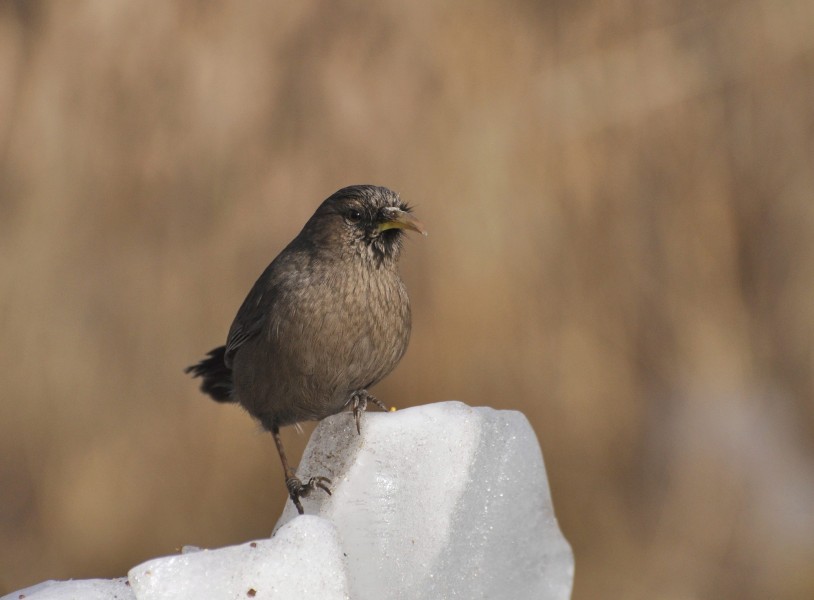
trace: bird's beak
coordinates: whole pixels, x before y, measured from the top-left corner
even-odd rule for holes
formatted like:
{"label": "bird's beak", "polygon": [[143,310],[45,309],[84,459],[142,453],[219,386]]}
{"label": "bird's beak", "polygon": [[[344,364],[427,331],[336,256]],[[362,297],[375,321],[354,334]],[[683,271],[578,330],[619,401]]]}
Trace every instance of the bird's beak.
{"label": "bird's beak", "polygon": [[427,232],[424,228],[423,224],[410,213],[395,207],[388,207],[381,210],[381,213],[383,217],[383,221],[378,226],[379,233],[393,228],[413,230],[426,236]]}

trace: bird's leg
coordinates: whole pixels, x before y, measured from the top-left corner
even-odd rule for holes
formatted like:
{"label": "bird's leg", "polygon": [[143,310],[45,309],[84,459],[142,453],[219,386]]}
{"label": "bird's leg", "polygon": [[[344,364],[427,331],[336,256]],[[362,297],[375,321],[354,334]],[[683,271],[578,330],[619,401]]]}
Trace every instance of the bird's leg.
{"label": "bird's leg", "polygon": [[331,496],[331,491],[329,487],[331,480],[325,477],[319,476],[310,478],[307,484],[303,484],[290,467],[281,440],[279,433],[279,427],[274,426],[271,430],[284,470],[286,485],[291,499],[300,515],[305,514],[299,498],[306,497],[317,488],[321,489]]}
{"label": "bird's leg", "polygon": [[364,389],[353,392],[344,406],[350,406],[354,416],[358,435],[361,433],[360,428],[361,414],[366,411],[368,402],[371,402],[386,412],[389,411],[387,406]]}

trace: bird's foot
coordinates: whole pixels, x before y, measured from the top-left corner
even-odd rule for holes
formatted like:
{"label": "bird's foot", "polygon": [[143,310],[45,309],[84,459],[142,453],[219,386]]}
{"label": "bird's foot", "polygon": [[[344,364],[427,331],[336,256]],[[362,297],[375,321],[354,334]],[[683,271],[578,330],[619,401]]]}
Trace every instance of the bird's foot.
{"label": "bird's foot", "polygon": [[305,514],[299,499],[302,497],[306,497],[313,491],[318,488],[324,491],[331,496],[331,491],[329,487],[331,480],[325,477],[319,476],[310,478],[306,484],[303,484],[301,480],[294,476],[286,478],[286,485],[291,499],[298,511],[300,515]]}
{"label": "bird's foot", "polygon": [[360,390],[353,393],[345,406],[350,406],[353,413],[358,434],[361,433],[360,428],[361,414],[366,411],[368,402],[372,403],[386,412],[389,411],[388,407],[382,402],[365,390]]}

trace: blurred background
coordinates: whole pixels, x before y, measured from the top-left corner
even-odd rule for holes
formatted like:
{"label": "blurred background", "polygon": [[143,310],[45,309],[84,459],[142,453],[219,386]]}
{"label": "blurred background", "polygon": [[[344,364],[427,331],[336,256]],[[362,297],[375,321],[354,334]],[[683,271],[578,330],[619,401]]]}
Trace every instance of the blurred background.
{"label": "blurred background", "polygon": [[[375,391],[399,407],[451,399],[525,412],[544,450],[559,521],[576,554],[575,599],[811,599],[814,595],[814,141],[814,4],[809,0],[484,2],[267,2],[88,0],[74,2],[2,0],[0,16],[0,594],[47,579],[121,576],[134,564],[189,544],[214,547],[269,535],[286,499],[273,442],[240,409],[211,402],[181,370],[224,340],[232,318],[253,281],[330,192],[351,183],[389,185],[415,207],[431,236],[410,238],[401,267],[414,304],[412,347],[396,371]],[[283,434],[290,453],[298,460],[312,426]]]}

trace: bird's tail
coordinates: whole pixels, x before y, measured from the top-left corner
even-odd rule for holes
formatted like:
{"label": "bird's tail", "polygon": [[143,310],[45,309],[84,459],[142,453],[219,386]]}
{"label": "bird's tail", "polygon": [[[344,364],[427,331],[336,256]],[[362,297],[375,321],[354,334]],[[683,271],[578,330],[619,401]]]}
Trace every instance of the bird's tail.
{"label": "bird's tail", "polygon": [[232,371],[225,363],[225,346],[220,346],[210,351],[205,359],[194,365],[185,368],[185,373],[192,373],[192,377],[202,377],[201,391],[207,394],[218,402],[234,402],[232,395],[233,389]]}

